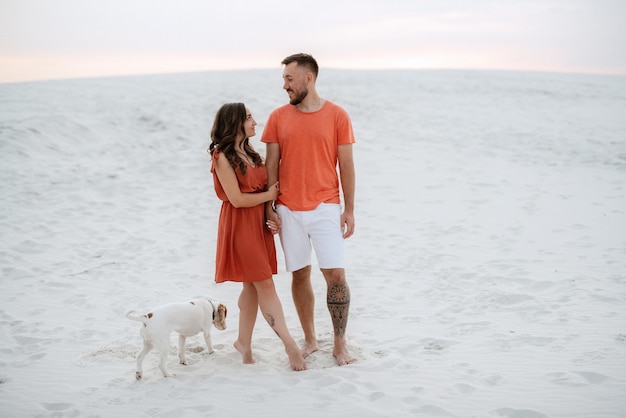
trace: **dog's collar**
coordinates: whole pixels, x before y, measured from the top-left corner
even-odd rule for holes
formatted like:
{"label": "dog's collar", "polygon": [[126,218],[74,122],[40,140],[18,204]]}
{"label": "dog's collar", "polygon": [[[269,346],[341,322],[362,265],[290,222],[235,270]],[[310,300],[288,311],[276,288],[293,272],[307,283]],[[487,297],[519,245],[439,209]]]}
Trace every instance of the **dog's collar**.
{"label": "dog's collar", "polygon": [[216,311],[215,304],[214,306],[213,301],[209,300],[208,300],[212,307],[213,311],[212,316],[212,320],[215,320]]}

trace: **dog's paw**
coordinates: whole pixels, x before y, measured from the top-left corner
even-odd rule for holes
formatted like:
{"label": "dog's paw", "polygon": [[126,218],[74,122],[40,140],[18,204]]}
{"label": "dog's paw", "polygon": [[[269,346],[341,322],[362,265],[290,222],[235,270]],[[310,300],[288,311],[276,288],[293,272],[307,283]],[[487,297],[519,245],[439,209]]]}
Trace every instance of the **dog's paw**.
{"label": "dog's paw", "polygon": [[186,360],[181,360],[180,359],[179,364],[185,365],[188,365],[189,364],[187,360],[185,359]]}
{"label": "dog's paw", "polygon": [[137,380],[141,380],[142,378],[142,372],[138,371],[137,371],[135,375],[136,379]]}
{"label": "dog's paw", "polygon": [[214,349],[212,348],[211,347],[208,351],[208,354],[210,354],[214,353]]}

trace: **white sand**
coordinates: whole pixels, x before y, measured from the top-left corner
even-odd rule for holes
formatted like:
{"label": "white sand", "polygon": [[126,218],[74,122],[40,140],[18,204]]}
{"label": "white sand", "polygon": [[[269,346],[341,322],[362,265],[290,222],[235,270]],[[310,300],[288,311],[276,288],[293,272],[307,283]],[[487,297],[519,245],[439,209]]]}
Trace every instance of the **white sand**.
{"label": "white sand", "polygon": [[[239,285],[213,283],[214,249],[219,203],[214,194],[205,151],[215,110],[224,101],[245,101],[259,123],[254,143],[261,151],[260,132],[271,109],[286,102],[278,70],[266,71],[155,76],[0,85],[0,268],[0,416],[7,417],[320,417],[626,417],[626,77],[470,72],[322,72],[319,93],[344,106],[351,113],[357,137],[357,234],[348,241],[348,276],[352,292],[348,344],[359,363],[339,368],[331,357],[332,327],[325,305],[323,278],[315,271],[317,328],[322,349],[308,360],[309,371],[292,373],[279,341],[259,315],[254,337],[256,365],[243,365],[232,346],[237,334]],[[177,365],[174,334],[168,366],[176,378],[161,377],[155,352],[146,357],[144,381],[135,381],[135,357],[141,346],[138,324],[123,317],[128,309],[145,309],[202,295],[221,301],[229,307],[228,330],[211,332],[216,352],[208,356],[200,336],[188,340],[190,366]],[[281,258],[276,282],[294,338],[303,340]]]}

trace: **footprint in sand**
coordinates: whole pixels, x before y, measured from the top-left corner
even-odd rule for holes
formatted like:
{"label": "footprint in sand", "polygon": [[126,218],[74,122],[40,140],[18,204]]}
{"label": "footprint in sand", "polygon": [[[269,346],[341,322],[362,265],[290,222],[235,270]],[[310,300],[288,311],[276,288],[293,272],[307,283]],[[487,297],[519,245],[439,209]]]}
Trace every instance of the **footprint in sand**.
{"label": "footprint in sand", "polygon": [[447,341],[441,340],[437,340],[423,339],[419,342],[423,345],[424,350],[429,350],[427,351],[435,352],[443,350],[453,345],[459,344],[457,342],[449,340]]}
{"label": "footprint in sand", "polygon": [[505,381],[504,377],[503,377],[499,375],[493,375],[485,377],[481,380],[485,385],[490,386],[497,386],[501,384]]}
{"label": "footprint in sand", "polygon": [[462,383],[458,383],[454,385],[453,386],[453,392],[464,395],[468,395],[476,391],[476,387],[473,386],[468,384]]}
{"label": "footprint in sand", "polygon": [[600,373],[590,372],[556,372],[547,374],[546,378],[553,383],[566,386],[584,386],[594,384],[598,384],[606,381],[609,377]]}
{"label": "footprint in sand", "polygon": [[[485,375],[477,369],[469,368],[470,364],[465,362],[453,365],[454,370],[462,370],[464,375],[469,379],[480,383],[485,386],[497,386],[503,383],[506,379],[502,376],[497,374],[493,374]],[[457,389],[463,389],[462,387]],[[464,392],[467,393],[472,393],[470,392]]]}
{"label": "footprint in sand", "polygon": [[549,418],[549,416],[540,412],[532,410],[524,409],[504,408],[500,408],[491,412],[490,416],[496,417],[511,418],[521,418],[519,417],[528,418]]}
{"label": "footprint in sand", "polygon": [[372,401],[376,401],[380,399],[385,398],[386,396],[383,392],[377,391],[372,393],[369,396],[369,400]]}
{"label": "footprint in sand", "polygon": [[[71,409],[73,405],[68,403],[43,403],[42,406],[47,410],[53,412],[65,411],[69,413],[71,411],[66,411]],[[76,410],[72,410],[75,411],[73,412],[78,414]]]}
{"label": "footprint in sand", "polygon": [[439,351],[444,349],[445,347],[445,343],[438,341],[433,341],[428,343],[424,346],[425,351],[426,350]]}
{"label": "footprint in sand", "polygon": [[423,405],[422,407],[411,411],[413,413],[419,416],[438,417],[454,417],[455,415],[449,412],[442,408],[432,405]]}

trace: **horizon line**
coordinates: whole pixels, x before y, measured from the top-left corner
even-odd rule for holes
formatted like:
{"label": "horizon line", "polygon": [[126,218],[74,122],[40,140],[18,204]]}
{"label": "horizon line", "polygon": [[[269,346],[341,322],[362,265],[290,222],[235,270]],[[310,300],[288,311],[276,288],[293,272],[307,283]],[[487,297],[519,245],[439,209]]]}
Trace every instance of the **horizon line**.
{"label": "horizon line", "polygon": [[[626,70],[599,70],[593,71],[577,69],[531,69],[469,67],[413,67],[409,66],[405,67],[355,67],[327,66],[320,72],[328,70],[337,71],[384,72],[403,71],[442,71],[494,72],[527,73],[566,74],[574,75],[607,76],[626,77]],[[260,66],[261,67],[247,68],[236,67],[230,68],[220,68],[196,70],[164,71],[134,72],[135,71],[127,72],[74,76],[35,77],[20,79],[19,78],[2,81],[2,77],[0,74],[0,85],[63,81],[71,81],[110,78],[116,78],[194,74],[205,73],[256,71],[280,70],[280,67]]]}

